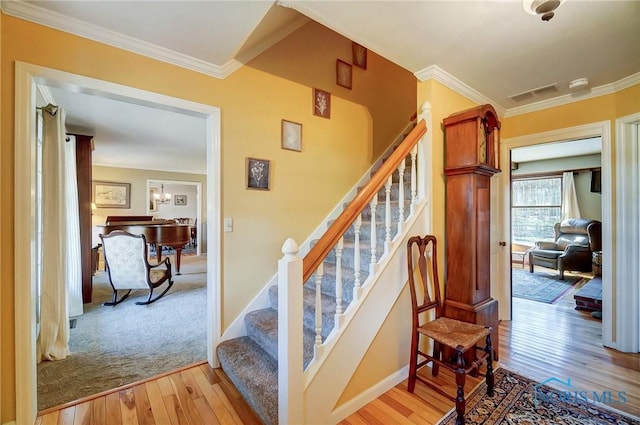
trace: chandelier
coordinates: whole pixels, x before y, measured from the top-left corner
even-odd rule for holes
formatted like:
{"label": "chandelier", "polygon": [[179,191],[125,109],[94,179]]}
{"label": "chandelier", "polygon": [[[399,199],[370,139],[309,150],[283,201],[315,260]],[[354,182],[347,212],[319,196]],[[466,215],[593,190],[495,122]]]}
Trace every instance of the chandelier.
{"label": "chandelier", "polygon": [[165,193],[164,190],[164,186],[165,185],[161,184],[161,193],[154,193],[154,199],[157,204],[166,204],[170,202],[171,200],[171,194],[169,193]]}

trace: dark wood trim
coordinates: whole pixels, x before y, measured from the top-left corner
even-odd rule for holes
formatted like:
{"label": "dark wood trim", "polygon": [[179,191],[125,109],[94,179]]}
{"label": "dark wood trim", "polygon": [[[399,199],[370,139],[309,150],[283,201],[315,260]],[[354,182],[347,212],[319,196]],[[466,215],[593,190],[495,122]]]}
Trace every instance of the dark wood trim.
{"label": "dark wood trim", "polygon": [[76,138],[76,167],[78,191],[80,235],[82,274],[82,291],[83,303],[90,303],[92,300],[92,210],[91,208],[92,196],[91,192],[92,188],[92,160],[93,136],[73,134]]}

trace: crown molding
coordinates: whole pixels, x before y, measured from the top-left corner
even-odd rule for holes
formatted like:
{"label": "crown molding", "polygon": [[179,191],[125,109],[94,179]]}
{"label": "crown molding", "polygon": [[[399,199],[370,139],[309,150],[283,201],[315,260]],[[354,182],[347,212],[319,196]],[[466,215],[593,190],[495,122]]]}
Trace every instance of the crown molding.
{"label": "crown molding", "polygon": [[506,110],[496,102],[474,89],[470,86],[455,77],[436,65],[432,65],[424,69],[416,72],[413,74],[421,81],[426,81],[430,79],[436,80],[449,88],[462,95],[479,104],[491,104],[497,112],[499,116],[504,116]]}
{"label": "crown molding", "polygon": [[243,65],[233,59],[221,66],[217,65],[165,48],[112,31],[22,1],[7,1],[3,0],[1,4],[2,10],[5,14],[66,32],[155,59],[218,78],[223,79]]}
{"label": "crown molding", "polygon": [[571,103],[585,100],[605,95],[612,94],[638,84],[640,84],[640,72],[638,72],[615,82],[572,94],[568,94],[518,107],[507,109],[505,117],[510,117],[563,105]]}

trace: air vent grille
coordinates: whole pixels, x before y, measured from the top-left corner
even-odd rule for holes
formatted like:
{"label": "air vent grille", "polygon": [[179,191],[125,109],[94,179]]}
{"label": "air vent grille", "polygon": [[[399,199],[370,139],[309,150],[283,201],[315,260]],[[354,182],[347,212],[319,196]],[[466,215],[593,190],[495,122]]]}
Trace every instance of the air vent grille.
{"label": "air vent grille", "polygon": [[528,91],[513,95],[508,97],[515,102],[521,102],[525,100],[533,99],[534,97],[554,92],[558,92],[557,84],[555,83],[549,85],[533,89]]}

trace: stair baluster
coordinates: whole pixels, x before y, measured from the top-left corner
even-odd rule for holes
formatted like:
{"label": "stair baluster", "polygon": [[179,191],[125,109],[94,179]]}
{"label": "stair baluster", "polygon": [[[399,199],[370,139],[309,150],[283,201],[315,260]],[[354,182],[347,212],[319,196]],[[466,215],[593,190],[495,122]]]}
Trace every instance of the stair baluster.
{"label": "stair baluster", "polygon": [[416,144],[411,151],[411,195],[410,214],[413,215],[415,206],[418,204],[417,189],[417,178],[416,161],[418,148]]}
{"label": "stair baluster", "polygon": [[322,295],[321,288],[323,273],[323,265],[321,262],[317,269],[315,283],[316,283],[315,298],[315,333],[316,331],[315,340],[316,352],[317,354],[317,349],[322,343]]}
{"label": "stair baluster", "polygon": [[389,176],[385,185],[385,193],[386,197],[385,204],[385,226],[386,232],[384,250],[386,256],[390,250],[392,237],[391,236],[391,225],[392,221],[391,212],[391,198],[392,176]]}
{"label": "stair baluster", "polygon": [[[343,312],[343,308],[342,304],[343,298],[343,292],[342,269],[342,254],[344,241],[344,237],[341,237],[337,244],[335,250],[336,254],[336,315],[341,315]],[[339,320],[336,320],[336,324],[339,324]]]}
{"label": "stair baluster", "polygon": [[398,168],[399,178],[399,208],[398,229],[398,233],[402,233],[403,229],[403,225],[405,217],[404,216],[404,205],[405,201],[404,190],[404,178],[405,164],[405,160],[403,159],[400,164]]}
{"label": "stair baluster", "polygon": [[376,271],[377,261],[377,254],[376,250],[377,246],[376,227],[376,214],[378,202],[378,193],[376,192],[373,196],[370,202],[371,218],[371,223],[370,246],[371,250],[370,271],[370,275],[374,275]]}
{"label": "stair baluster", "polygon": [[357,288],[361,288],[360,253],[360,236],[362,221],[362,214],[358,214],[357,218],[354,223],[354,285],[356,292],[354,294],[354,298],[357,298]]}

